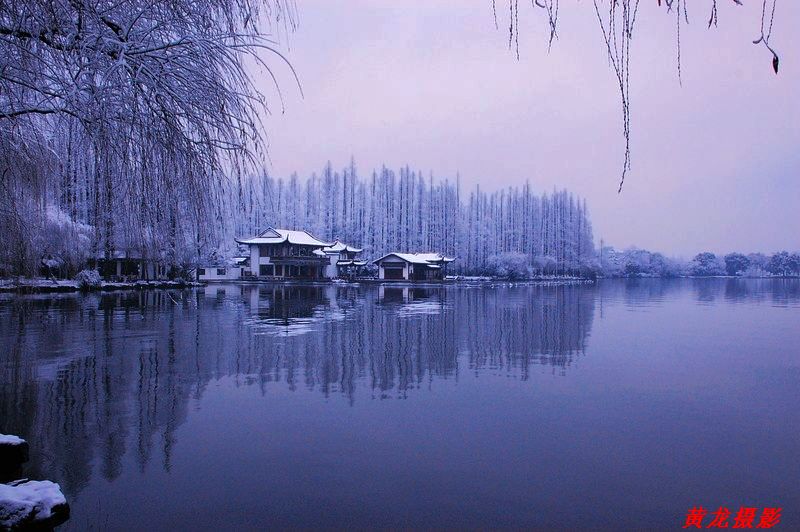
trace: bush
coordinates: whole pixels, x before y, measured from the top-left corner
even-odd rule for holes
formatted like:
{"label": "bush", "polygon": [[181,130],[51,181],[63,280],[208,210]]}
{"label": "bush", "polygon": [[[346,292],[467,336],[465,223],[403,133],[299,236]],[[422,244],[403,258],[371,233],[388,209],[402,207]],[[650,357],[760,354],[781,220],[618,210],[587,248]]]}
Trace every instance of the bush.
{"label": "bush", "polygon": [[96,270],[92,270],[84,269],[75,276],[75,279],[78,283],[80,289],[85,290],[98,289],[101,287],[102,281],[99,272]]}
{"label": "bush", "polygon": [[710,252],[704,252],[695,256],[688,266],[689,274],[695,276],[711,276],[724,275],[726,272],[725,267],[725,263],[714,254]]}
{"label": "bush", "polygon": [[774,254],[770,259],[766,266],[766,269],[770,274],[778,276],[788,276],[800,273],[800,255],[796,254],[790,254],[786,251],[782,251]]}
{"label": "bush", "polygon": [[493,276],[512,280],[526,279],[529,275],[528,268],[528,257],[521,253],[507,252],[489,257],[487,261],[488,270]]}
{"label": "bush", "polygon": [[734,253],[736,252],[725,255],[724,259],[726,271],[728,275],[733,276],[740,275],[746,271],[747,271],[751,264],[750,259],[746,256],[740,253]]}

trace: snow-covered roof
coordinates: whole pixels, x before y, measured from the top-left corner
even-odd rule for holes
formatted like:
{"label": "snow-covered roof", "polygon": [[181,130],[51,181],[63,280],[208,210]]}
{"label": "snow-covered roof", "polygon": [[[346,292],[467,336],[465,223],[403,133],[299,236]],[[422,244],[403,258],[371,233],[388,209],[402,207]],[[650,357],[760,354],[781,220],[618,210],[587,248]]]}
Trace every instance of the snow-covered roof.
{"label": "snow-covered roof", "polygon": [[[115,250],[110,253],[109,260],[119,260],[123,259],[134,260],[141,260],[142,256],[140,252],[136,251]],[[106,258],[105,252],[100,252],[97,256],[97,260],[105,260]]]}
{"label": "snow-covered roof", "polygon": [[438,253],[415,253],[416,256],[420,257],[429,262],[441,262],[448,263],[454,261],[456,257],[447,257]]}
{"label": "snow-covered roof", "polygon": [[321,251],[328,253],[335,253],[339,252],[344,251],[355,253],[359,253],[363,251],[363,249],[353,247],[349,245],[345,244],[338,240],[337,240],[332,244]]}
{"label": "snow-covered roof", "polygon": [[339,266],[351,266],[349,265],[358,266],[365,266],[367,263],[367,261],[345,260],[341,260],[336,263]]}
{"label": "snow-covered roof", "polygon": [[285,229],[268,228],[257,236],[250,238],[239,238],[235,239],[237,243],[246,245],[269,244],[279,244],[287,242],[291,244],[309,246],[314,246],[322,248],[332,245],[331,243],[322,241],[318,239],[306,231],[291,230]]}
{"label": "snow-covered roof", "polygon": [[407,262],[414,264],[422,264],[431,266],[437,263],[448,263],[454,261],[455,259],[436,253],[404,253],[392,252],[372,262],[378,263],[391,256],[395,256]]}

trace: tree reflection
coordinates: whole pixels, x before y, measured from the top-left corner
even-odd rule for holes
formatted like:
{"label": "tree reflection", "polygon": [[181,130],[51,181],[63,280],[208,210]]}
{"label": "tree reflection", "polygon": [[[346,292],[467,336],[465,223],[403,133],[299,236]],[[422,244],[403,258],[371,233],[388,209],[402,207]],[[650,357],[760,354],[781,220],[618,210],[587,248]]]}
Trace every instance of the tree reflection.
{"label": "tree reflection", "polygon": [[236,385],[265,388],[282,382],[292,390],[302,387],[354,401],[358,397],[404,397],[441,379],[458,378],[459,372],[503,371],[526,380],[533,366],[550,367],[561,375],[583,351],[592,324],[595,296],[593,287],[448,288],[351,286],[229,285],[206,290],[123,292],[98,295],[6,298],[0,304],[0,432],[19,434],[30,441],[32,461],[24,473],[33,478],[51,478],[61,483],[67,494],[76,494],[87,484],[94,470],[110,481],[121,475],[123,458],[128,452],[143,471],[153,461],[169,472],[177,428],[186,420],[191,402],[201,397],[211,381],[230,377]]}

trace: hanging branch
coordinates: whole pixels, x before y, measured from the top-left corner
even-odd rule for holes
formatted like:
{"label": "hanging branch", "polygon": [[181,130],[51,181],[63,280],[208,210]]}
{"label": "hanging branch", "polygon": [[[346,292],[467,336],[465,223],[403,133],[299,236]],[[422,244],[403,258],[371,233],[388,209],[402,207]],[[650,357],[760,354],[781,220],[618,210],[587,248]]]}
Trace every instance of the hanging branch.
{"label": "hanging branch", "polygon": [[762,44],[771,52],[773,57],[772,64],[775,74],[777,74],[779,69],[779,57],[775,50],[770,46],[769,41],[771,36],[774,19],[777,0],[772,0],[771,3],[769,19],[768,25],[765,32],[765,20],[768,8],[768,4],[767,0],[763,0],[762,7],[762,14],[761,19],[760,34],[759,38],[753,41],[754,44]]}
{"label": "hanging branch", "polygon": [[[627,173],[631,168],[631,154],[630,71],[630,46],[639,5],[639,0],[592,0],[607,51],[609,64],[616,75],[622,104],[623,134],[625,141],[624,158],[618,192],[622,190]],[[779,67],[779,56],[770,44],[777,0],[762,0],[762,12],[759,38],[753,41],[754,44],[763,44],[772,55],[772,66],[777,75]],[[676,16],[676,46],[678,83],[682,86],[682,65],[681,26],[689,22],[686,0],[657,0],[657,5],[666,7],[667,12]],[[532,7],[543,9],[547,17],[549,27],[548,52],[551,48],[553,42],[558,36],[557,31],[559,0],[532,0]],[[509,0],[511,20],[509,27],[509,49],[516,42],[516,54],[519,59],[519,32],[517,0]],[[718,11],[717,0],[711,0],[711,6],[708,27],[718,24]],[[497,26],[495,0],[491,0],[495,25]],[[730,0],[737,5],[742,5],[741,0]],[[601,9],[600,3],[607,3],[607,9]]]}
{"label": "hanging branch", "polygon": [[[267,153],[262,140],[262,117],[271,111],[266,97],[254,83],[255,70],[261,70],[271,79],[282,111],[284,100],[273,69],[277,58],[299,82],[291,66],[277,48],[280,33],[296,28],[293,0],[163,0],[99,3],[86,0],[5,0],[0,3],[0,144],[13,147],[35,142],[39,146],[60,146],[54,157],[81,171],[82,193],[93,202],[81,218],[93,225],[107,253],[118,245],[132,245],[162,254],[165,240],[174,241],[179,231],[213,233],[213,218],[222,185],[229,177],[238,181],[242,173],[254,169]],[[26,194],[19,160],[23,155],[33,167],[44,169],[47,156],[41,149],[16,149],[0,151],[0,171],[9,166],[15,194]],[[36,201],[51,203],[60,183],[52,176]],[[66,130],[74,133],[84,150],[68,148],[61,140]],[[85,166],[71,164],[86,159]]]}

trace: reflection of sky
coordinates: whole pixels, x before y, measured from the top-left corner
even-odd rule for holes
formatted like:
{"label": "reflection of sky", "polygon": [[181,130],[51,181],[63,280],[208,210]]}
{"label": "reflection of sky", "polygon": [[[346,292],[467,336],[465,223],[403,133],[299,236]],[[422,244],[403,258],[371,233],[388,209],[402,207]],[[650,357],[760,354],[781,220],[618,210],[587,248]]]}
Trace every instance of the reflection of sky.
{"label": "reflection of sky", "polygon": [[288,337],[302,335],[317,330],[326,323],[345,319],[346,313],[339,309],[321,307],[314,309],[311,317],[295,317],[277,318],[254,315],[244,319],[243,323],[257,335],[280,336]]}
{"label": "reflection of sky", "polygon": [[[32,463],[47,465],[36,472],[66,485],[73,513],[65,529],[225,529],[306,527],[409,528],[677,528],[691,506],[784,506],[783,523],[796,523],[798,491],[800,414],[798,410],[797,311],[800,307],[800,281],[710,280],[612,280],[585,287],[444,290],[445,312],[397,318],[396,311],[412,304],[377,304],[375,289],[365,289],[353,319],[313,322],[311,332],[285,339],[254,335],[245,306],[203,301],[195,311],[169,305],[124,314],[81,316],[78,307],[25,312],[29,336],[21,343],[15,333],[20,313],[0,324],[1,413],[13,412],[20,433],[32,442]],[[86,349],[62,364],[56,382],[28,379],[25,369],[40,356],[47,361],[51,338],[71,332],[83,338]],[[564,372],[541,359],[523,370],[520,359],[569,344],[571,336],[586,352]],[[505,364],[467,364],[481,348]],[[62,317],[47,329],[37,325],[42,315]],[[300,363],[279,372],[272,367],[294,358]],[[362,345],[346,342],[365,334]],[[546,340],[534,345],[537,330]],[[278,362],[269,356],[279,346]]]}
{"label": "reflection of sky", "polygon": [[273,176],[318,173],[328,159],[341,168],[354,156],[362,177],[384,164],[394,169],[407,164],[423,173],[454,179],[458,172],[465,190],[479,183],[484,190],[529,182],[539,191],[563,186],[588,199],[596,236],[621,248],[633,244],[687,256],[700,251],[765,251],[797,247],[800,222],[795,209],[800,200],[800,98],[800,33],[794,29],[800,17],[800,2],[780,1],[771,42],[781,54],[781,74],[774,76],[768,51],[750,42],[758,36],[761,2],[719,2],[719,28],[705,28],[711,2],[688,2],[690,25],[681,27],[683,87],[677,83],[675,17],[651,1],[640,4],[631,59],[632,169],[623,195],[616,194],[623,147],[620,103],[613,71],[608,68],[605,49],[591,2],[560,2],[559,37],[548,55],[543,10],[520,1],[520,61],[507,48],[507,0],[497,0],[500,30],[494,28],[490,0],[439,0],[409,3],[368,0],[304,0],[300,5],[300,28],[290,39],[288,56],[301,77],[305,98],[300,98],[286,70],[276,66],[286,100],[286,112],[267,117]]}
{"label": "reflection of sky", "polygon": [[437,314],[444,311],[445,307],[450,308],[450,305],[439,301],[429,301],[417,301],[401,305],[397,308],[396,312],[399,317],[406,317],[431,314]]}

